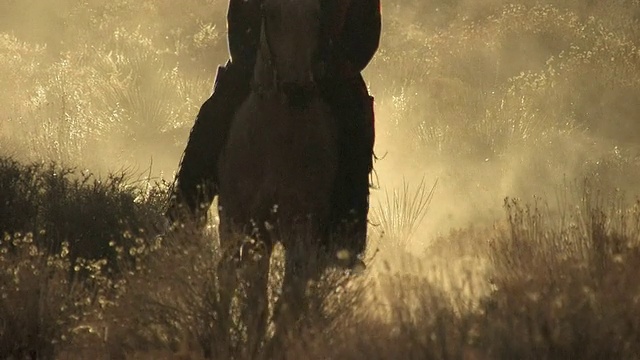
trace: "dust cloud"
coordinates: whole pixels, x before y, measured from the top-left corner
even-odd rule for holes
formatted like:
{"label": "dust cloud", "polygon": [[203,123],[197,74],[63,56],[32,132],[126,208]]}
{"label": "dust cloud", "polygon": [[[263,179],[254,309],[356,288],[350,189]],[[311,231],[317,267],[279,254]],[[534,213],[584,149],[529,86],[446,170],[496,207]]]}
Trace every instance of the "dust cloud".
{"label": "dust cloud", "polygon": [[[529,200],[535,195],[552,199],[558,188],[585,177],[594,178],[605,188],[626,190],[632,194],[638,190],[640,126],[640,79],[638,46],[640,8],[629,0],[602,4],[584,0],[513,1],[501,0],[474,1],[400,0],[383,2],[383,36],[379,51],[364,75],[376,100],[376,184],[380,188],[372,190],[372,207],[378,206],[386,191],[393,191],[405,181],[412,186],[423,180],[428,188],[438,181],[428,212],[413,242],[416,249],[424,249],[432,239],[454,228],[491,223],[502,216],[503,197],[514,196]],[[211,93],[216,68],[227,60],[226,0],[153,1],[57,1],[3,1],[0,7],[0,86],[6,95],[0,102],[3,114],[0,130],[0,152],[26,161],[53,160],[90,169],[97,173],[126,169],[139,177],[172,179],[199,107]]]}
{"label": "dust cloud", "polygon": [[421,179],[437,186],[426,217],[412,242],[414,251],[423,249],[437,237],[459,228],[486,226],[504,217],[503,202],[505,197],[517,197],[528,203],[540,197],[552,208],[560,205],[562,193],[578,187],[586,180],[605,192],[626,193],[631,200],[639,194],[640,128],[637,122],[640,106],[636,100],[640,94],[637,43],[640,28],[636,25],[640,8],[628,1],[606,6],[583,1],[566,2],[500,1],[423,1],[390,3],[385,6],[387,20],[380,54],[365,72],[377,101],[377,155],[384,157],[376,165],[380,189],[372,191],[374,207],[388,190],[397,188],[405,181],[415,184]]}

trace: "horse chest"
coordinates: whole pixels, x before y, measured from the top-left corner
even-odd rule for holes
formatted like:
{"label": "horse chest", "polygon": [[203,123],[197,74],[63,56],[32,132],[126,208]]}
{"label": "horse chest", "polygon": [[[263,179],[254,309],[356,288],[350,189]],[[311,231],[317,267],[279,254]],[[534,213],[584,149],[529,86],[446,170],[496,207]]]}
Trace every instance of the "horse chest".
{"label": "horse chest", "polygon": [[240,108],[232,124],[220,171],[222,177],[221,186],[228,190],[220,193],[233,193],[246,212],[261,212],[276,205],[284,211],[290,208],[292,212],[309,211],[320,206],[318,198],[326,198],[332,189],[337,166],[337,148],[335,122],[326,106],[317,98],[307,109],[293,110],[278,101],[265,101],[255,96],[250,96],[246,103]]}

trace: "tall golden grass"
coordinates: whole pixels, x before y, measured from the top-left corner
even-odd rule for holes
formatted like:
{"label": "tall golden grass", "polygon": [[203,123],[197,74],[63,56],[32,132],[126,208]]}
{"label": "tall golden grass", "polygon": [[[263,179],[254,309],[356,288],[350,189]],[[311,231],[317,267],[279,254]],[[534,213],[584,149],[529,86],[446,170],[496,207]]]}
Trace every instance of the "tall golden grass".
{"label": "tall golden grass", "polygon": [[[147,0],[109,2],[7,2],[0,4],[0,104],[0,235],[0,358],[79,359],[104,357],[121,359],[198,358],[424,359],[637,358],[639,344],[636,270],[639,262],[640,206],[635,198],[640,167],[638,112],[640,92],[638,5],[633,1],[470,1],[406,0],[383,5],[384,32],[380,50],[364,74],[376,99],[378,153],[389,155],[376,163],[383,188],[372,191],[369,268],[358,276],[332,271],[306,291],[310,305],[300,309],[307,321],[284,324],[294,332],[273,332],[256,342],[255,329],[233,317],[220,321],[219,252],[214,221],[204,233],[187,227],[176,233],[159,235],[168,186],[196,111],[210,93],[216,66],[226,60],[225,23],[226,1],[190,0],[187,4]],[[472,221],[430,237],[421,229],[452,214],[465,214]],[[279,250],[271,268],[270,303],[279,298],[283,255]],[[399,187],[392,182],[403,168],[412,173]],[[587,183],[563,188],[565,179],[588,179]],[[244,295],[239,291],[234,310],[241,309]],[[137,174],[151,160],[154,167]],[[412,179],[415,174],[427,174],[421,181]]]}

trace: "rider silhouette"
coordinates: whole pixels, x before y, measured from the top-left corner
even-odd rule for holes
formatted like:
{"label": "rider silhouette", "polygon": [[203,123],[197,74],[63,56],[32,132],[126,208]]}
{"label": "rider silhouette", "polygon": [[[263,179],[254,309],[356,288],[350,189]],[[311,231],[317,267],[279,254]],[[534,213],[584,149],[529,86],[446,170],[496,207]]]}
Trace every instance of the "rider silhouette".
{"label": "rider silhouette", "polygon": [[[342,127],[339,142],[340,165],[333,198],[332,231],[340,231],[345,238],[347,248],[359,254],[364,250],[366,242],[367,216],[369,208],[369,177],[373,165],[374,125],[373,98],[369,94],[361,73],[371,60],[378,47],[381,29],[380,0],[321,0],[322,12],[321,24],[322,50],[318,60],[324,65],[323,75],[316,77],[321,94],[339,120]],[[166,215],[173,222],[191,219],[202,223],[206,218],[207,211],[217,193],[218,176],[217,163],[235,112],[248,95],[259,40],[261,16],[261,0],[230,0],[227,17],[230,60],[224,67],[219,67],[212,95],[201,107],[189,137],[171,195]]]}

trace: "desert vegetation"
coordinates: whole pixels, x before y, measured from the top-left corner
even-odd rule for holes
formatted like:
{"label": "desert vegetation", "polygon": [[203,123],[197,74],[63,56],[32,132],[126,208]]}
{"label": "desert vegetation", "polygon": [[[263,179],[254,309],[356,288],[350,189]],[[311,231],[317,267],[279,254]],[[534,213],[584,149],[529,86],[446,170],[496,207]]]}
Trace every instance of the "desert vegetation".
{"label": "desert vegetation", "polygon": [[[211,90],[217,65],[226,62],[225,0],[154,1],[31,1],[3,1],[0,11],[0,121],[0,358],[77,359],[242,358],[383,359],[574,359],[638,358],[640,351],[637,269],[640,262],[640,114],[640,2],[633,0],[598,2],[583,0],[400,0],[383,3],[383,36],[379,52],[364,73],[376,102],[376,186],[373,190],[367,271],[359,275],[332,272],[309,288],[310,304],[304,322],[288,324],[295,331],[265,344],[263,352],[251,353],[252,325],[219,319],[218,250],[215,215],[204,233],[186,227],[177,233],[163,233],[162,208],[196,112]],[[277,299],[282,257],[273,261],[271,298]]]}

